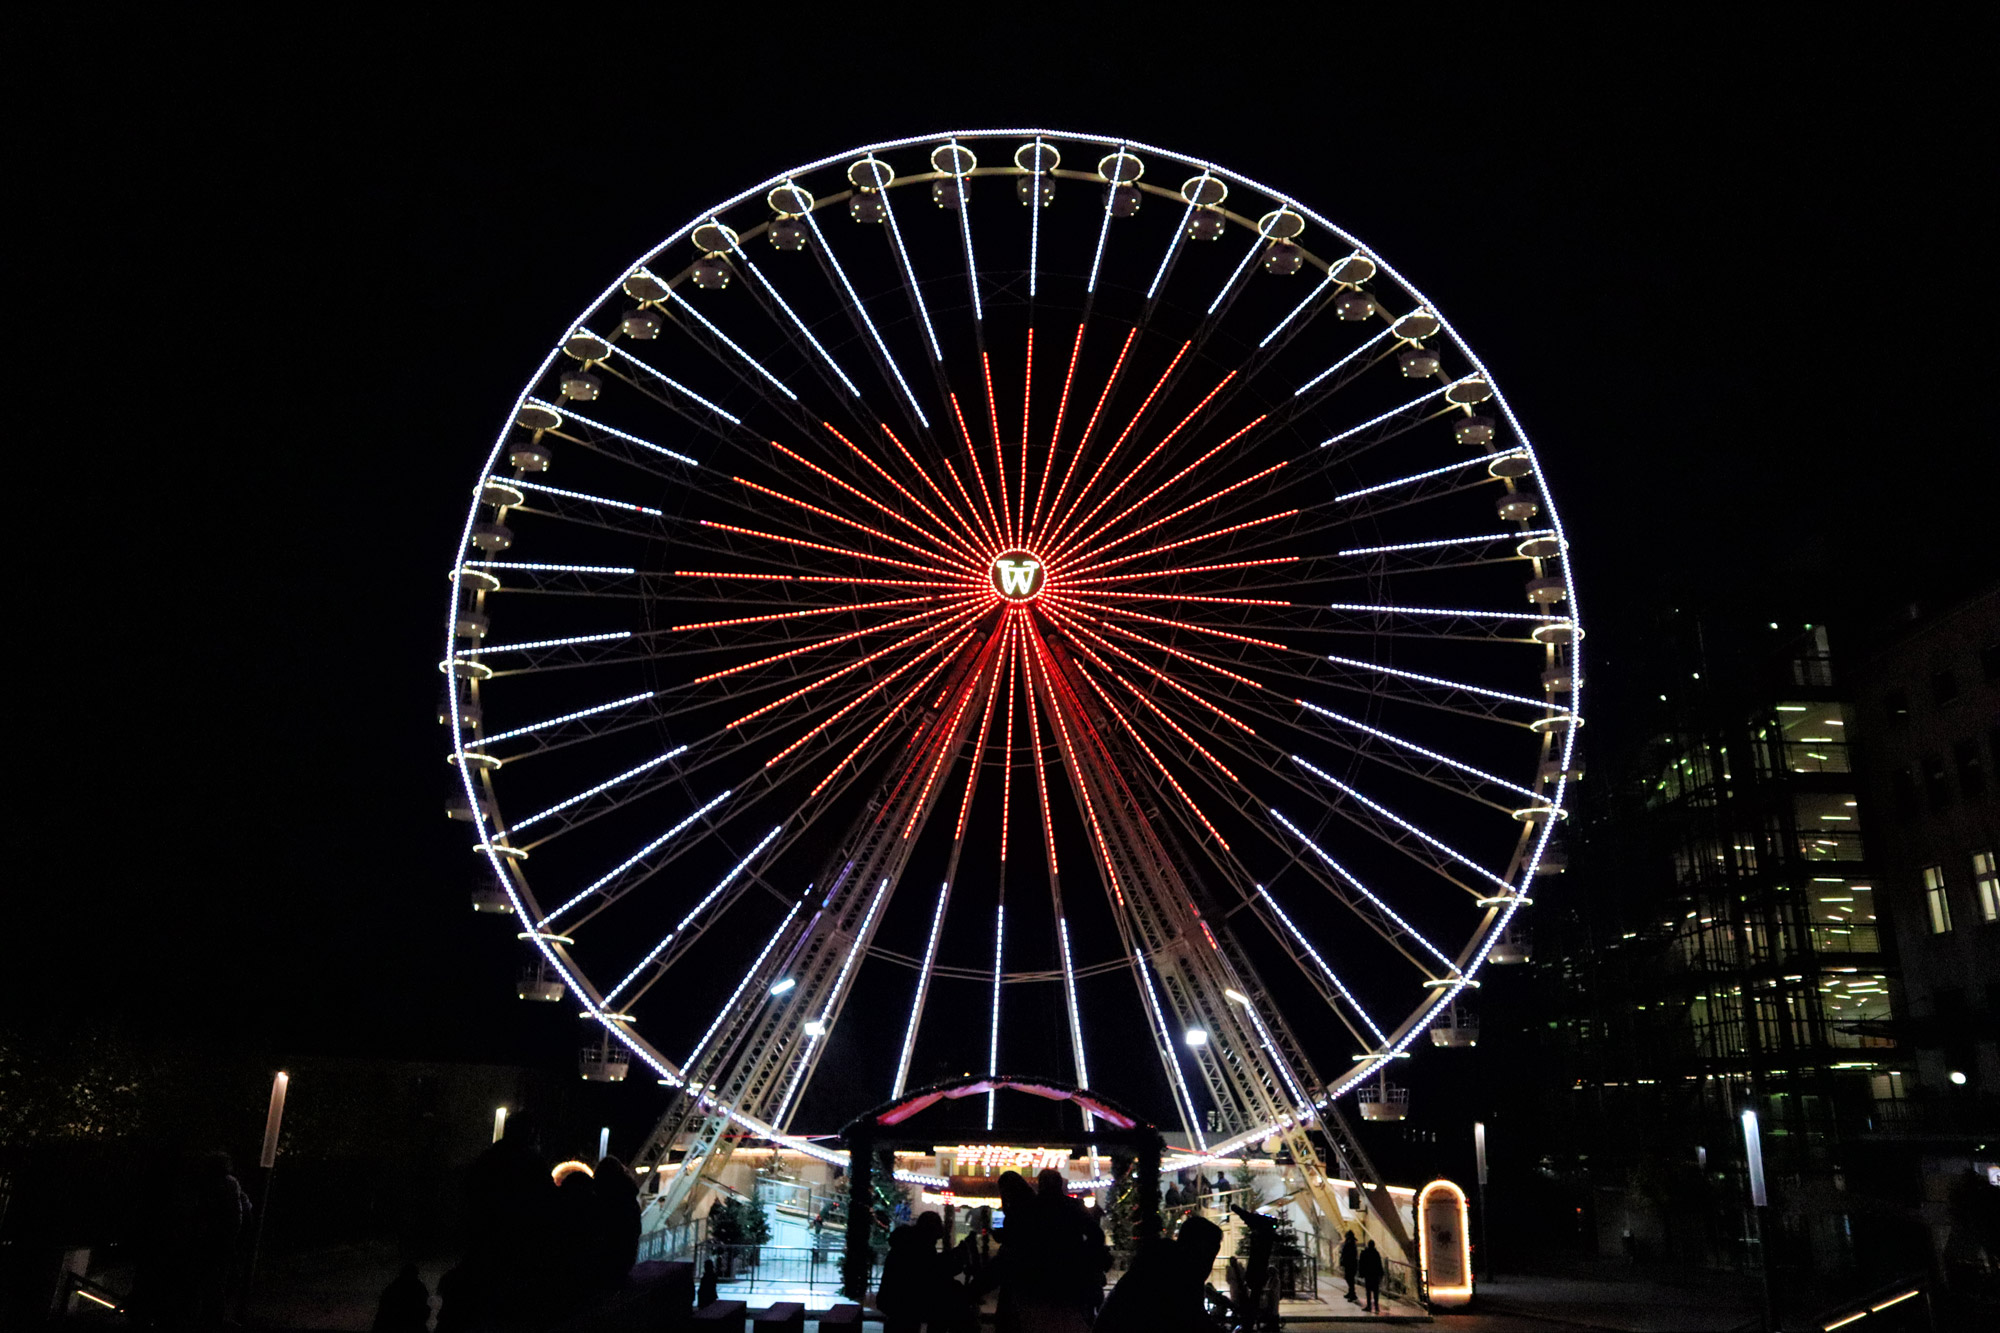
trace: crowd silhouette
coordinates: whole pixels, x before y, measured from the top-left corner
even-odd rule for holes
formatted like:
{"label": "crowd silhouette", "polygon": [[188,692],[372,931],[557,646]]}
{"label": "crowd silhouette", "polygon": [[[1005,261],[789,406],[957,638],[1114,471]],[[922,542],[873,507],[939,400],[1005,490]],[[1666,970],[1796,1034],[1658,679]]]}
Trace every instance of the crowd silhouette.
{"label": "crowd silhouette", "polygon": [[[523,1137],[512,1132],[477,1158],[466,1181],[466,1242],[461,1262],[440,1279],[437,1333],[526,1333],[553,1325],[582,1306],[595,1294],[619,1287],[636,1263],[641,1224],[641,1203],[635,1178],[617,1158],[606,1156],[590,1171],[572,1170],[557,1183],[541,1156],[526,1146]],[[378,1318],[378,1330],[421,1329],[422,1323],[385,1324]],[[384,1310],[390,1305],[390,1292],[384,1291]],[[414,1300],[399,1308],[415,1311]]]}

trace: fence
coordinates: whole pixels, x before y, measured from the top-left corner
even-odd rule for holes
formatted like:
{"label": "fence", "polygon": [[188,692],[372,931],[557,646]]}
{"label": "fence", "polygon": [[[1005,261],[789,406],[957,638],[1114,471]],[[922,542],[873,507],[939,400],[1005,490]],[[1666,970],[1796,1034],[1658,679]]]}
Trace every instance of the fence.
{"label": "fence", "polygon": [[[714,1261],[719,1282],[739,1284],[745,1294],[764,1288],[837,1290],[840,1286],[844,1247],[799,1247],[728,1245],[704,1241],[696,1247],[692,1257],[699,1271],[704,1263]],[[874,1261],[871,1255],[870,1286],[875,1285]]]}

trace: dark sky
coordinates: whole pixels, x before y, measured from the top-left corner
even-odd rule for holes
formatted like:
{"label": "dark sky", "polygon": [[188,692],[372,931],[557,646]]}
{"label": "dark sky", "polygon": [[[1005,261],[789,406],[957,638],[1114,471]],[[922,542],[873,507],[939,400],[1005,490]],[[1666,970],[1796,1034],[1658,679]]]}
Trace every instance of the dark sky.
{"label": "dark sky", "polygon": [[513,941],[466,910],[463,828],[446,824],[435,663],[447,568],[470,481],[521,380],[609,278],[702,206],[788,165],[876,138],[954,127],[1027,123],[1117,133],[1206,156],[1297,194],[1378,249],[1436,300],[1495,372],[1540,448],[1572,533],[1599,708],[1619,708],[1618,663],[1642,655],[1649,609],[1686,595],[1751,596],[1813,619],[1867,610],[1992,567],[1988,343],[1992,107],[1966,35],[1892,19],[1834,31],[1827,9],[1756,27],[1730,11],[1516,26],[1423,7],[1361,26],[1338,10],[1202,10],[1202,28],[1081,4],[1005,11],[1019,20],[949,28],[930,10],[860,22],[827,4],[788,19],[776,5],[635,27],[583,8],[513,27],[400,18],[344,28],[209,22],[107,33],[88,17],[14,36],[44,79],[10,144],[15,205],[35,226],[8,264],[28,412],[12,431],[22,593],[15,613],[13,937],[6,1006],[61,1022],[98,1013],[192,1037],[288,1047],[495,1057],[565,1045],[571,1026],[512,1000]]}

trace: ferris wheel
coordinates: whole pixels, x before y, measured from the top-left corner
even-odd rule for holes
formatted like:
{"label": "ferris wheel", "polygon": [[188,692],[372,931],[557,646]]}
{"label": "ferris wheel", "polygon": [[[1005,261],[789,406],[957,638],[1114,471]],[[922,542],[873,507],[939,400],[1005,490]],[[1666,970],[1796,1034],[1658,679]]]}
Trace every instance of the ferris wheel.
{"label": "ferris wheel", "polygon": [[622,1079],[635,1058],[673,1092],[642,1162],[685,1148],[666,1206],[686,1206],[746,1136],[838,1157],[803,1134],[950,1072],[1134,1080],[1191,1154],[1218,1157],[1276,1137],[1317,1164],[1308,1126],[1351,1155],[1337,1100],[1357,1093],[1370,1117],[1396,1114],[1384,1069],[1429,1030],[1456,1044],[1483,964],[1507,957],[1574,770],[1580,629],[1562,529],[1535,453],[1489,373],[1436,308],[1374,252],[1295,199],[1210,162],[1118,138],[1020,128],[878,142],[785,171],[704,211],[615,279],[535,370],[480,472],[452,568],[445,658],[456,817],[470,822],[485,871],[474,905],[513,913],[530,960],[523,997],[579,1001],[594,1033],[585,1076]]}

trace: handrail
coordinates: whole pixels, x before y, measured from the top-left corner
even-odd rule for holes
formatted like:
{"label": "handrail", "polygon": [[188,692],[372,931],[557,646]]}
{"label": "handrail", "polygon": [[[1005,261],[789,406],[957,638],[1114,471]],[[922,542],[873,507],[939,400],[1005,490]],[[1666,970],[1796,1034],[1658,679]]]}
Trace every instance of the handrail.
{"label": "handrail", "polygon": [[1852,1329],[1854,1333],[1867,1333],[1868,1326],[1865,1322],[1873,1315],[1902,1305],[1909,1300],[1922,1297],[1928,1302],[1926,1291],[1930,1281],[1927,1277],[1907,1276],[1858,1297],[1851,1297],[1826,1308],[1814,1316],[1811,1323],[1825,1333],[1844,1328]]}

